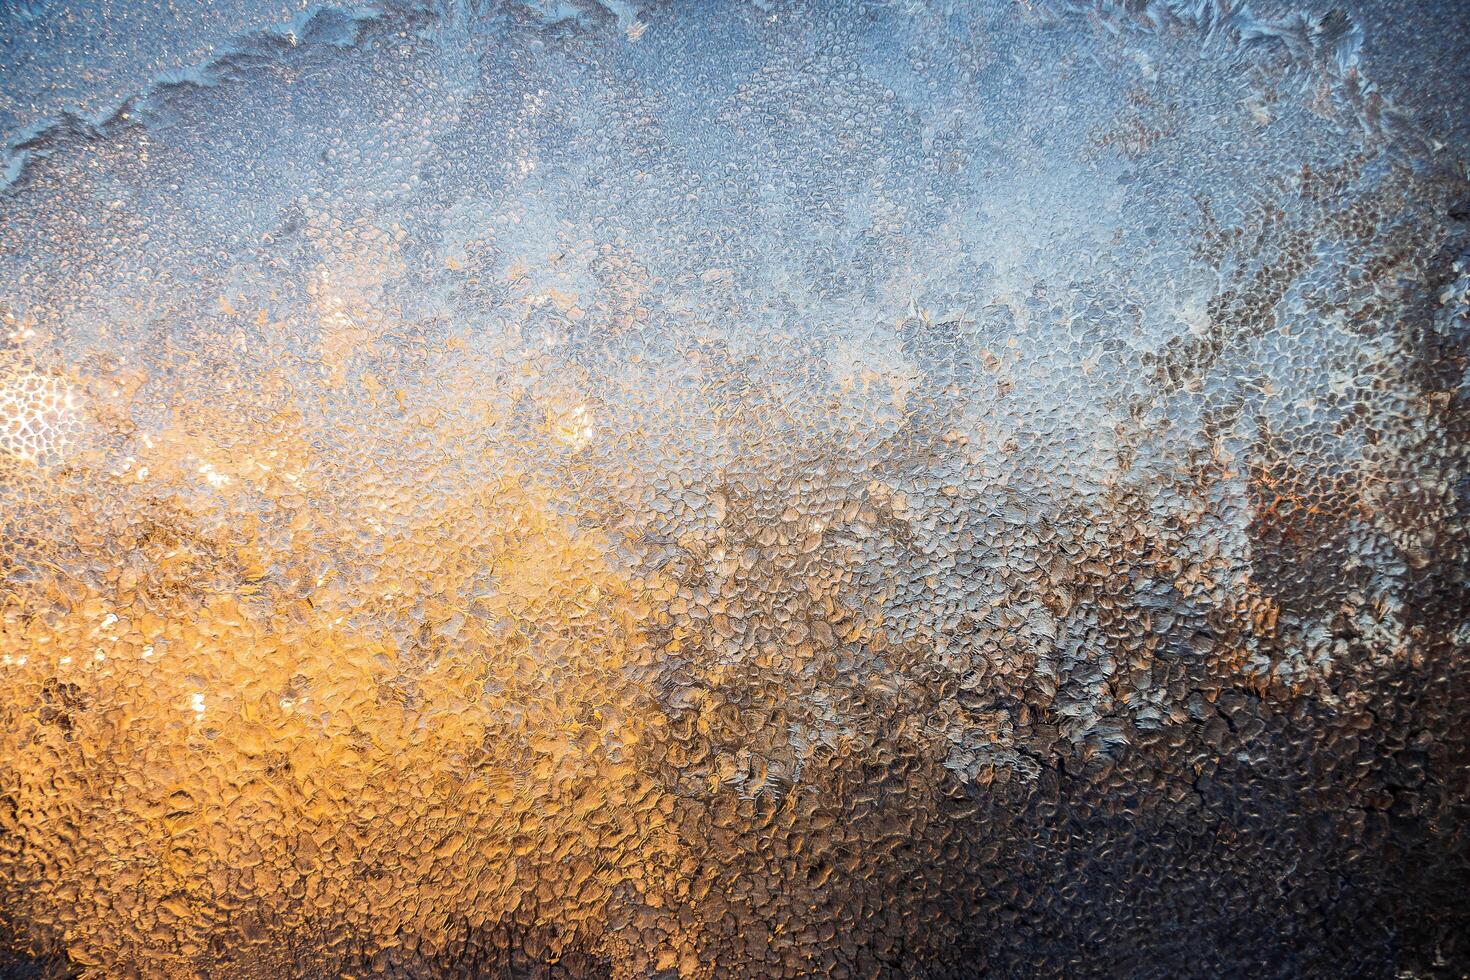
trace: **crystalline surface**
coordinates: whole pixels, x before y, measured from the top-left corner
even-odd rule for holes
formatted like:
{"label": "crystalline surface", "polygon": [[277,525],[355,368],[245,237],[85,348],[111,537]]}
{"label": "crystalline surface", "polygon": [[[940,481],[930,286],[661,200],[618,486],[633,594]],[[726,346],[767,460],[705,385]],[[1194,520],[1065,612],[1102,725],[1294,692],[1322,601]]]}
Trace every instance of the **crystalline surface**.
{"label": "crystalline surface", "polygon": [[1467,593],[1470,286],[1466,14],[1455,5],[1307,10],[1215,0],[787,2],[219,3],[193,18],[171,5],[23,2],[2,7],[0,250],[0,961],[22,976],[297,977],[1462,976],[1470,967],[1470,597]]}

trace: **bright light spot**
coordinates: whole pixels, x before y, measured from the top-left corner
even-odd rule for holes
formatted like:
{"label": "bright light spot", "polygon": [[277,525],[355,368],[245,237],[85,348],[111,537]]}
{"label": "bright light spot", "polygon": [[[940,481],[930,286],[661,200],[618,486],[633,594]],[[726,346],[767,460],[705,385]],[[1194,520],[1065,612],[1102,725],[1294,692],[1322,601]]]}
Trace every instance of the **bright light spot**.
{"label": "bright light spot", "polygon": [[76,413],[78,395],[63,378],[31,371],[7,372],[0,369],[0,451],[33,463],[51,460],[67,448],[79,424]]}
{"label": "bright light spot", "polygon": [[596,434],[595,426],[591,414],[586,406],[579,405],[572,408],[554,421],[552,428],[554,437],[564,445],[576,450],[583,448]]}
{"label": "bright light spot", "polygon": [[211,486],[217,489],[227,486],[231,483],[231,479],[227,476],[218,472],[211,463],[205,463],[198,466],[198,471],[206,480]]}

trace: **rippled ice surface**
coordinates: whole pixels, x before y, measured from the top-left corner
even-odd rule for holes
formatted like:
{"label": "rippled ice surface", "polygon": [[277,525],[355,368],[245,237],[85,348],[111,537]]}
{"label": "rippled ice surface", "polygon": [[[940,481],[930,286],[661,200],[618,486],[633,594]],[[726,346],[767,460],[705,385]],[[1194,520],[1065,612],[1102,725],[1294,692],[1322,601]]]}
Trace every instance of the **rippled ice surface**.
{"label": "rippled ice surface", "polygon": [[1466,14],[1455,4],[1308,9],[1198,2],[479,2],[314,6],[240,0],[203,7],[23,0],[1,10],[0,369],[0,935],[16,976],[911,976],[1461,976],[1470,966],[1467,372],[1470,288]]}

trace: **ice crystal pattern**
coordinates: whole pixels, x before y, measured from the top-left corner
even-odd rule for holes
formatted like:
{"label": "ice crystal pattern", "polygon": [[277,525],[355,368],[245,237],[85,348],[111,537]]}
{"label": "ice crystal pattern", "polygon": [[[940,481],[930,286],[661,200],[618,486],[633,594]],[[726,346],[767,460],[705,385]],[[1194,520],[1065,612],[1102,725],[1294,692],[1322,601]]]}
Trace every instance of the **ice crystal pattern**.
{"label": "ice crystal pattern", "polygon": [[139,2],[66,61],[81,16],[37,0],[4,10],[15,78],[66,77],[53,99],[7,87],[0,232],[0,938],[15,975],[110,977],[1461,977],[1470,967],[1467,345],[1470,322],[1468,147],[1374,82],[1365,15],[1213,0],[695,3],[572,0],[315,6],[287,21],[280,4],[220,3],[194,28]]}

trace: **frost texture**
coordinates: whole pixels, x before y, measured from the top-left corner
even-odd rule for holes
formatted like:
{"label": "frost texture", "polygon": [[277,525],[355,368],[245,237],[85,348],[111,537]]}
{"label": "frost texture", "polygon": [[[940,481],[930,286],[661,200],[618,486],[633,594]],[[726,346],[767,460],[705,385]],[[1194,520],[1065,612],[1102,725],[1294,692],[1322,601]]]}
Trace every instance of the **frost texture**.
{"label": "frost texture", "polygon": [[[1470,265],[1465,147],[1424,130],[1362,71],[1363,29],[1343,11],[1255,13],[1224,0],[1133,2],[549,3],[314,7],[287,22],[271,4],[223,6],[187,40],[212,52],[190,68],[159,38],[103,41],[87,84],[162,65],[154,83],[107,97],[76,82],[85,110],[42,124],[67,93],[8,108],[0,251],[0,932],[22,974],[150,977],[1457,976],[1470,968],[1467,425]],[[57,73],[12,38],[6,60]],[[28,2],[4,15],[44,23],[48,5]]]}

